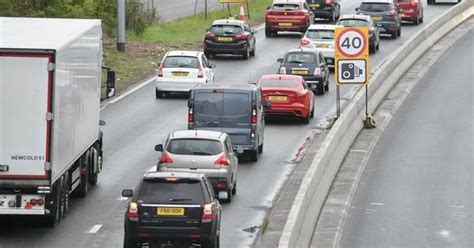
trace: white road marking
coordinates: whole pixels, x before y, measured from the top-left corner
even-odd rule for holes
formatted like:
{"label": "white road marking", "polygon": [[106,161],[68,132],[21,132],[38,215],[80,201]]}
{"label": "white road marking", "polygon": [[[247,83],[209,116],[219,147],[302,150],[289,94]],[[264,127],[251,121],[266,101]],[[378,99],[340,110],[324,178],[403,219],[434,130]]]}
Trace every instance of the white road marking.
{"label": "white road marking", "polygon": [[155,81],[156,77],[153,77],[142,83],[133,88],[122,95],[112,100],[111,101],[106,103],[101,109],[102,110],[109,106],[110,105],[115,103],[121,100],[131,94],[143,87],[149,84],[150,83]]}
{"label": "white road marking", "polygon": [[89,231],[89,233],[94,234],[96,233],[101,229],[102,225],[103,224],[96,224],[98,225],[94,225]]}
{"label": "white road marking", "polygon": [[370,205],[380,206],[384,206],[384,203],[372,202],[374,203],[370,203]]}
{"label": "white road marking", "polygon": [[450,207],[455,208],[460,208],[464,209],[466,207],[463,205],[453,205]]}
{"label": "white road marking", "polygon": [[356,152],[365,153],[368,151],[366,150],[354,149],[350,149],[350,152]]}
{"label": "white road marking", "polygon": [[117,200],[122,201],[128,200],[130,198],[124,197],[120,197],[118,198],[117,199]]}
{"label": "white road marking", "polygon": [[449,238],[450,234],[450,231],[446,230],[442,230],[439,234],[444,237],[447,238]]}

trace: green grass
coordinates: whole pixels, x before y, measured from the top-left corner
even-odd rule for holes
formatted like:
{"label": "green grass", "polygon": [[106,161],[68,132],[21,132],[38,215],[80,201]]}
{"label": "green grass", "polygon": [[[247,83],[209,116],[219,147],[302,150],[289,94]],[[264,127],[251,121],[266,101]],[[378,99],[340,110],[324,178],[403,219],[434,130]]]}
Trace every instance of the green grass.
{"label": "green grass", "polygon": [[[146,41],[159,42],[166,45],[185,45],[194,44],[202,41],[206,31],[215,19],[220,19],[229,17],[229,12],[226,5],[222,5],[226,8],[209,12],[207,20],[206,21],[204,13],[189,17],[185,17],[174,21],[157,24],[147,28],[143,34],[139,35],[132,33],[128,33],[129,37],[142,41]],[[249,0],[250,18],[246,18],[250,26],[264,21],[264,16],[267,6],[271,5],[272,0]],[[236,4],[230,6],[230,10],[231,16],[234,16],[238,18],[240,5]],[[246,7],[245,9],[246,13],[248,10]]]}

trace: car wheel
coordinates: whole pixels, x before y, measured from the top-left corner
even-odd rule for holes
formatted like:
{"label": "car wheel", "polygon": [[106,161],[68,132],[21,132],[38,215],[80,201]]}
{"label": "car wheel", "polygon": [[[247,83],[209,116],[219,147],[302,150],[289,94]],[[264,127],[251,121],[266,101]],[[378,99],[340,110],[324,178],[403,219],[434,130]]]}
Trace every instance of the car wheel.
{"label": "car wheel", "polygon": [[257,148],[256,150],[253,150],[249,152],[250,154],[249,153],[249,158],[251,162],[257,162],[258,160],[259,153]]}
{"label": "car wheel", "polygon": [[380,43],[377,43],[376,47],[376,51],[378,51],[380,49],[379,46]]}
{"label": "car wheel", "polygon": [[267,28],[265,28],[265,36],[268,37],[272,37],[273,33],[273,31],[271,29]]}
{"label": "car wheel", "polygon": [[155,95],[156,99],[163,97],[162,96],[162,94],[159,90],[155,89]]}
{"label": "car wheel", "polygon": [[256,45],[255,42],[252,50],[250,53],[250,56],[255,56],[256,50]]}
{"label": "car wheel", "polygon": [[401,27],[399,27],[399,29],[397,31],[397,36],[400,37],[401,35]]}
{"label": "car wheel", "polygon": [[218,233],[215,238],[213,239],[215,240],[210,240],[207,246],[205,247],[214,248],[219,248],[220,246],[220,236]]}
{"label": "car wheel", "polygon": [[324,88],[327,93],[329,90],[329,80],[327,80],[326,83],[327,83]]}
{"label": "car wheel", "polygon": [[369,44],[369,52],[370,54],[374,54],[376,50],[376,46],[374,42],[373,44]]}
{"label": "car wheel", "polygon": [[124,248],[131,248],[138,247],[137,242],[133,239],[129,238],[125,233],[124,238]]}
{"label": "car wheel", "polygon": [[420,19],[418,15],[417,15],[414,21],[415,26],[416,25],[419,25],[420,21]]}
{"label": "car wheel", "polygon": [[231,194],[232,192],[232,195],[235,195],[237,191],[237,179],[234,183],[232,190]]}
{"label": "car wheel", "polygon": [[317,90],[319,95],[324,95],[325,91],[325,89],[324,82],[322,82],[317,85],[318,90]]}
{"label": "car wheel", "polygon": [[302,120],[304,124],[309,124],[311,119],[310,115],[311,117],[311,115],[309,112],[308,115],[306,117],[302,117]]}
{"label": "car wheel", "polygon": [[210,52],[206,51],[204,51],[204,54],[207,59],[211,59],[212,55]]}
{"label": "car wheel", "polygon": [[423,23],[423,14],[420,18],[420,21],[418,22]]}
{"label": "car wheel", "polygon": [[310,117],[311,119],[314,118],[314,104],[313,106],[310,113]]}
{"label": "car wheel", "polygon": [[249,49],[248,46],[243,54],[243,59],[245,60],[249,59],[250,55]]}
{"label": "car wheel", "polygon": [[392,39],[396,39],[397,37],[397,31],[395,31],[391,33],[391,37]]}
{"label": "car wheel", "polygon": [[259,153],[263,153],[263,142],[260,146],[259,144],[258,151]]}

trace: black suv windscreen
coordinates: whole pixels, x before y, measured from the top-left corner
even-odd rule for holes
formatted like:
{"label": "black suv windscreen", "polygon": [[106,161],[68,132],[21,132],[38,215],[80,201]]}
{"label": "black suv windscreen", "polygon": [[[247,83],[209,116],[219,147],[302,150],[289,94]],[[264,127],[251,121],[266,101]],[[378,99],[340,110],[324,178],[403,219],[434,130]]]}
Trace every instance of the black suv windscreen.
{"label": "black suv windscreen", "polygon": [[317,59],[315,54],[311,53],[301,52],[296,52],[294,53],[288,53],[285,58],[285,63],[296,64],[313,64],[317,63]]}
{"label": "black suv windscreen", "polygon": [[367,21],[359,19],[346,19],[342,20],[339,20],[336,25],[341,25],[347,27],[365,27],[369,26],[369,23]]}
{"label": "black suv windscreen", "polygon": [[167,151],[173,154],[182,155],[215,155],[219,154],[223,152],[222,146],[220,142],[215,140],[203,139],[171,139],[167,147]]}
{"label": "black suv windscreen", "polygon": [[333,40],[334,38],[334,31],[332,30],[308,30],[306,36],[307,38],[319,40]]}
{"label": "black suv windscreen", "polygon": [[234,92],[198,92],[196,96],[194,104],[195,118],[195,123],[196,127],[245,127],[250,125],[251,105],[251,95],[247,92],[242,93]]}
{"label": "black suv windscreen", "polygon": [[385,12],[393,10],[392,6],[390,4],[386,3],[362,3],[359,9],[360,11],[371,12]]}
{"label": "black suv windscreen", "polygon": [[210,30],[212,32],[217,35],[222,35],[226,34],[229,35],[235,35],[240,33],[244,30],[239,26],[235,25],[213,25]]}
{"label": "black suv windscreen", "polygon": [[199,61],[197,57],[183,56],[167,56],[163,62],[162,67],[165,68],[198,68],[199,66]]}
{"label": "black suv windscreen", "polygon": [[289,11],[300,10],[300,5],[296,4],[274,4],[272,7],[273,10],[280,10]]}
{"label": "black suv windscreen", "polygon": [[176,181],[167,181],[162,178],[145,178],[142,183],[137,198],[138,201],[149,204],[202,204],[204,201],[203,191],[201,183],[199,180],[191,179],[180,179]]}
{"label": "black suv windscreen", "polygon": [[299,81],[293,80],[263,80],[260,82],[260,86],[264,88],[269,88],[273,87],[278,88],[297,88],[299,84]]}

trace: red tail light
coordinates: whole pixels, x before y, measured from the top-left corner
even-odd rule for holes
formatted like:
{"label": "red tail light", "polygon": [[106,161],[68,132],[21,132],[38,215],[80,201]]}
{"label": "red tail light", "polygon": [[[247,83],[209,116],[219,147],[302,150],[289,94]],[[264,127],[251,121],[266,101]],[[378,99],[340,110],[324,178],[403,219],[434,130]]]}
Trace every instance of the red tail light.
{"label": "red tail light", "polygon": [[279,72],[279,74],[286,74],[286,68],[284,67],[280,67]]}
{"label": "red tail light", "polygon": [[188,122],[193,122],[193,108],[189,108],[188,115]]}
{"label": "red tail light", "polygon": [[38,205],[40,206],[44,205],[44,200],[42,199],[38,199],[37,202]]}
{"label": "red tail light", "polygon": [[314,73],[314,75],[320,75],[321,73],[321,69],[319,68],[315,68]]}
{"label": "red tail light", "polygon": [[218,182],[216,186],[217,189],[225,189],[227,187],[227,183],[225,182]]}
{"label": "red tail light", "polygon": [[256,124],[257,122],[257,116],[256,109],[254,106],[254,109],[252,111],[252,116],[251,120],[252,124]]}
{"label": "red tail light", "polygon": [[215,34],[212,32],[208,31],[206,34],[206,39],[214,39],[215,38]]}
{"label": "red tail light", "polygon": [[310,40],[306,39],[307,38],[302,38],[300,41],[300,45],[302,46],[306,46],[306,45],[310,44]]}
{"label": "red tail light", "polygon": [[227,158],[224,152],[215,162],[216,165],[224,165],[229,166],[230,164],[230,162]]}
{"label": "red tail light", "polygon": [[203,70],[202,66],[199,65],[198,69],[198,73],[197,77],[199,78],[203,78]]}
{"label": "red tail light", "polygon": [[164,152],[161,157],[160,161],[159,162],[160,165],[165,163],[168,164],[173,163],[173,161],[170,156],[169,156],[167,152]]}
{"label": "red tail light", "polygon": [[333,4],[333,0],[326,0],[326,5],[328,5],[332,6]]}
{"label": "red tail light", "polygon": [[387,16],[390,17],[395,17],[396,16],[396,12],[392,11],[389,12],[384,14]]}
{"label": "red tail light", "polygon": [[138,204],[134,202],[130,202],[129,205],[127,213],[127,217],[132,221],[138,221],[138,216],[139,218],[138,211]]}
{"label": "red tail light", "polygon": [[163,77],[163,65],[161,64],[158,71],[158,77]]}
{"label": "red tail light", "polygon": [[241,34],[237,34],[234,39],[237,40],[247,40],[248,38],[248,36],[244,33],[239,33]]}
{"label": "red tail light", "polygon": [[212,220],[214,218],[215,214],[215,207],[213,203],[209,203],[211,204],[205,204],[203,207],[202,221],[203,220]]}

